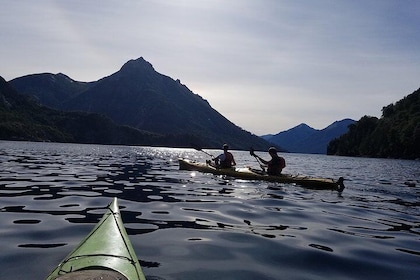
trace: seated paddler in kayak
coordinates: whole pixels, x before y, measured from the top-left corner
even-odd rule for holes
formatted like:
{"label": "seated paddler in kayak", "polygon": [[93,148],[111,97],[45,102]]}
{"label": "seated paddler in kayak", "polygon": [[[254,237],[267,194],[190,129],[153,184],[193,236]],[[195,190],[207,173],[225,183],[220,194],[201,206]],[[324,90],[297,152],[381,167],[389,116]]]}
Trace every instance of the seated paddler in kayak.
{"label": "seated paddler in kayak", "polygon": [[215,158],[214,159],[216,168],[231,168],[236,165],[236,164],[235,160],[232,154],[228,151],[229,147],[227,144],[224,144],[223,147],[223,153],[218,156]]}
{"label": "seated paddler in kayak", "polygon": [[255,157],[260,160],[263,164],[267,165],[267,174],[270,175],[277,176],[281,175],[282,170],[286,167],[286,164],[285,159],[277,154],[277,149],[274,147],[270,147],[268,151],[269,155],[271,156],[271,160],[267,161],[255,154],[253,150],[251,150],[251,155]]}

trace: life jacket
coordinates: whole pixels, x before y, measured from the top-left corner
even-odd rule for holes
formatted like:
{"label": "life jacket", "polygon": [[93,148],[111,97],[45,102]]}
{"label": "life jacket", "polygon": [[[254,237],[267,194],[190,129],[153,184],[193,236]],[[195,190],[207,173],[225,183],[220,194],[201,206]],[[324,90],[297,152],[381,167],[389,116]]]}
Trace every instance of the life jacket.
{"label": "life jacket", "polygon": [[270,175],[280,175],[282,171],[282,169],[286,167],[286,164],[284,158],[277,156],[278,157],[273,157],[269,162],[267,172]]}
{"label": "life jacket", "polygon": [[220,161],[219,166],[221,168],[228,168],[232,167],[233,157],[233,155],[229,152],[227,152],[219,156]]}

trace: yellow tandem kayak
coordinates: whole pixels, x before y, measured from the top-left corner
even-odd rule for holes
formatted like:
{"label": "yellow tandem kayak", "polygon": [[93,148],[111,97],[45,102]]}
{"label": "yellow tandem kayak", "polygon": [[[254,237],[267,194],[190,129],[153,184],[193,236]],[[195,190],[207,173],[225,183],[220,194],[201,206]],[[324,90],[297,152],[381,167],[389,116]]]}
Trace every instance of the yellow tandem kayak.
{"label": "yellow tandem kayak", "polygon": [[180,170],[187,170],[196,171],[218,175],[224,175],[240,179],[253,180],[259,180],[271,182],[286,183],[293,183],[308,188],[314,189],[335,190],[339,192],[343,191],[345,187],[343,181],[345,180],[341,176],[337,181],[329,178],[320,178],[297,175],[292,175],[284,174],[277,176],[268,175],[249,168],[217,168],[207,163],[202,163],[186,159],[179,159],[179,166]]}

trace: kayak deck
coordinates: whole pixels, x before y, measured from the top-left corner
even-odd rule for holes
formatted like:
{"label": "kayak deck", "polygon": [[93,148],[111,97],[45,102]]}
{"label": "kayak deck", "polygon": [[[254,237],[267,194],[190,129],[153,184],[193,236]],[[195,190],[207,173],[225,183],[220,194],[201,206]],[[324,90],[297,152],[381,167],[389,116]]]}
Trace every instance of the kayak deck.
{"label": "kayak deck", "polygon": [[299,175],[293,175],[283,174],[279,176],[274,176],[258,173],[249,168],[217,168],[207,163],[202,163],[193,161],[186,159],[179,159],[179,166],[180,170],[185,170],[196,171],[218,175],[224,175],[236,178],[250,180],[259,180],[271,182],[286,183],[293,183],[304,187],[316,189],[325,189],[336,190],[341,192],[345,189],[342,176],[337,180],[326,178],[318,178]]}
{"label": "kayak deck", "polygon": [[143,273],[136,255],[123,224],[118,206],[117,198],[113,198],[115,199],[110,203],[106,212],[94,228],[84,239],[55,269],[47,278],[47,280],[94,279],[110,279],[145,280]]}

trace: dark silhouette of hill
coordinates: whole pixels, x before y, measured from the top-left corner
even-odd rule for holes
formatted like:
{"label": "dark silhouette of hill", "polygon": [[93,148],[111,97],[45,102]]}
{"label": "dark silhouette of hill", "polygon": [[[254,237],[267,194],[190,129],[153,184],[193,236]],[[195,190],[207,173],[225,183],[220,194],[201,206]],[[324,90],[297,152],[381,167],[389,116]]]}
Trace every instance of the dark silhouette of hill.
{"label": "dark silhouette of hill", "polygon": [[345,119],[333,123],[327,127],[321,130],[314,129],[303,123],[286,131],[284,131],[274,135],[265,135],[261,137],[266,140],[284,148],[286,150],[290,152],[297,153],[322,154],[326,154],[328,143],[332,140],[340,136],[348,131],[348,126],[356,121],[349,119]]}
{"label": "dark silhouette of hill", "polygon": [[393,104],[383,107],[382,111],[382,115],[380,119],[370,116],[365,116],[355,123],[351,125],[349,131],[340,137],[330,142],[328,146],[328,154],[334,155],[391,158],[420,159],[420,88],[411,94]]}
{"label": "dark silhouette of hill", "polygon": [[109,119],[98,114],[79,112],[64,112],[49,108],[39,104],[30,97],[22,95],[16,92],[14,88],[0,76],[0,139],[7,140],[43,141],[62,142],[85,143],[117,144],[148,145],[156,142],[160,144],[168,140],[163,136],[141,131],[130,127],[117,125]]}
{"label": "dark silhouette of hill", "polygon": [[231,122],[211,107],[207,101],[191,91],[179,81],[159,73],[154,70],[153,66],[142,58],[126,62],[118,72],[94,82],[86,83],[74,81],[63,74],[42,74],[28,75],[11,80],[10,83],[21,93],[32,96],[41,103],[57,109],[72,111],[98,113],[108,117],[120,125],[126,125],[140,130],[162,135],[170,139],[177,139],[177,141],[187,147],[192,138],[200,146],[208,148],[220,148],[223,143],[229,143],[233,149],[248,149],[251,145],[257,149],[267,149],[269,145],[265,140],[242,129]]}
{"label": "dark silhouette of hill", "polygon": [[18,92],[27,95],[32,96],[32,98],[45,106],[53,108],[62,109],[62,103],[70,99],[89,88],[94,83],[78,82],[61,73],[57,74],[45,73],[40,74],[33,74],[14,79],[9,82]]}

